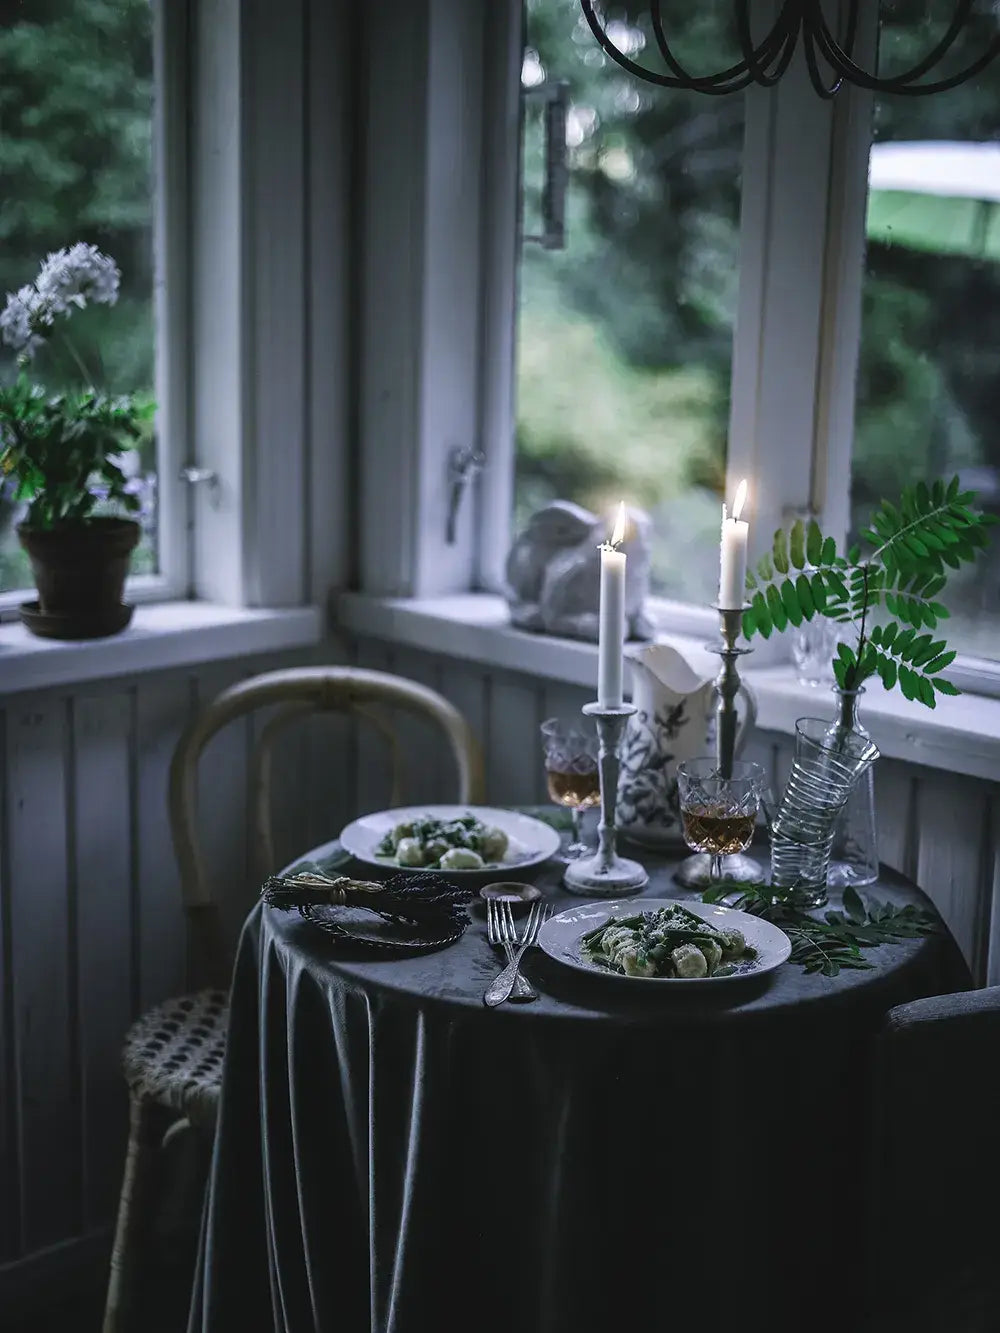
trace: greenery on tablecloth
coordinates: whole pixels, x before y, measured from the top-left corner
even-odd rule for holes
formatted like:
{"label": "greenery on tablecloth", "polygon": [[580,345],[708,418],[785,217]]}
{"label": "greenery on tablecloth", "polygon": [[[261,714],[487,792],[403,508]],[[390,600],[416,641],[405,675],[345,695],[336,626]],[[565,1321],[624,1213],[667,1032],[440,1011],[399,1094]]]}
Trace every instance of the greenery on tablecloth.
{"label": "greenery on tablecloth", "polygon": [[552,806],[518,805],[510,808],[545,823],[559,833],[572,832],[573,827],[572,814],[568,809]]}
{"label": "greenery on tablecloth", "polygon": [[842,968],[867,969],[875,966],[862,954],[865,949],[933,933],[939,928],[939,920],[933,911],[910,904],[900,906],[870,898],[867,906],[855,888],[847,887],[843,894],[843,910],[828,909],[821,919],[806,908],[794,893],[780,900],[774,900],[769,886],[763,883],[746,885],[735,881],[722,881],[701,895],[705,903],[717,903],[735,894],[736,898],[727,905],[771,922],[784,931],[792,942],[791,961],[801,964],[806,972],[835,977]]}
{"label": "greenery on tablecloth", "polygon": [[330,876],[331,872],[341,867],[352,859],[350,854],[346,852],[338,841],[332,845],[325,855],[318,859],[304,859],[294,864],[287,872],[288,876],[307,873]]}

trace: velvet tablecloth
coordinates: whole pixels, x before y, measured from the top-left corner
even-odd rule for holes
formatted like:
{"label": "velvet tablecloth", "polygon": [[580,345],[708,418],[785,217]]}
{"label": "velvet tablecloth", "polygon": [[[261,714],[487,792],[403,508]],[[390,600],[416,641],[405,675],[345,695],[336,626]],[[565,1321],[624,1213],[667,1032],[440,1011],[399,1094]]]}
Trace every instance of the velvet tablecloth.
{"label": "velvet tablecloth", "polygon": [[[767,977],[699,992],[657,991],[573,974],[534,949],[525,969],[542,995],[536,1004],[484,1010],[480,996],[500,963],[487,944],[480,903],[462,941],[440,952],[402,959],[348,952],[294,914],[256,907],[245,925],[234,973],[228,1053],[191,1321],[191,1333],[425,1333],[556,1333],[667,1328],[682,1319],[701,1329],[862,1329],[872,1155],[867,1133],[873,1038],[888,1007],[916,997],[966,987],[969,977],[947,932],[871,951],[875,969],[822,978],[789,963]],[[643,857],[653,874],[645,896],[681,897],[666,863]],[[889,873],[872,893],[898,902],[927,900]],[[551,867],[537,880],[556,903],[570,903]]]}

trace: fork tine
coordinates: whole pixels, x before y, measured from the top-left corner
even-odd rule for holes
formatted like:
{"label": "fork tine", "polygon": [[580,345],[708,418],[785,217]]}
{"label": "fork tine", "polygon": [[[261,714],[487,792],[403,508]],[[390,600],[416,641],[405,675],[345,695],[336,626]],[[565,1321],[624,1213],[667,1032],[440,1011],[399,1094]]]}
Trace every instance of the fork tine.
{"label": "fork tine", "polygon": [[498,927],[495,901],[491,898],[487,900],[487,925],[488,941],[491,946],[496,946],[500,941],[500,937]]}
{"label": "fork tine", "polygon": [[503,928],[505,941],[511,944],[516,944],[518,938],[516,928],[514,923],[511,905],[509,901],[504,901],[502,904]]}
{"label": "fork tine", "polygon": [[537,899],[532,905],[526,925],[523,940],[529,944],[532,944],[537,933],[539,921],[541,914],[541,907],[540,903]]}

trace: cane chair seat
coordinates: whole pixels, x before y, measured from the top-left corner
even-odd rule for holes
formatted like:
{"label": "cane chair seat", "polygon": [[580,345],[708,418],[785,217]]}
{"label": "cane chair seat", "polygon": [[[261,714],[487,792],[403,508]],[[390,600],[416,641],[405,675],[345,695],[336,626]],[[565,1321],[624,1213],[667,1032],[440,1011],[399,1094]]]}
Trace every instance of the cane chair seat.
{"label": "cane chair seat", "polygon": [[132,1096],[154,1102],[185,1117],[192,1123],[210,1127],[214,1125],[220,1091],[228,1021],[228,997],[222,990],[206,989],[193,994],[165,1001],[150,1010],[133,1025],[126,1037],[122,1057],[124,1074]]}

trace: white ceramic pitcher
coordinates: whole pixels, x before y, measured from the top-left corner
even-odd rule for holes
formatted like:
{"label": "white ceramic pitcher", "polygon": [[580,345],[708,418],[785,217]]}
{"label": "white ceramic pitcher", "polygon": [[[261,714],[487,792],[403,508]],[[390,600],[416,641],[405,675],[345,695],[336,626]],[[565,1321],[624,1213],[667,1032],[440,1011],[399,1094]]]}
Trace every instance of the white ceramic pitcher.
{"label": "white ceramic pitcher", "polygon": [[[720,658],[707,649],[693,648],[682,652],[668,643],[653,643],[625,650],[632,671],[633,689],[632,701],[639,710],[630,720],[622,745],[617,810],[617,827],[629,839],[650,847],[661,848],[683,845],[676,776],[679,763],[711,752],[707,735],[715,704],[715,680],[720,668]],[[739,753],[756,716],[755,698],[744,682],[740,685],[743,708],[735,744]]]}

